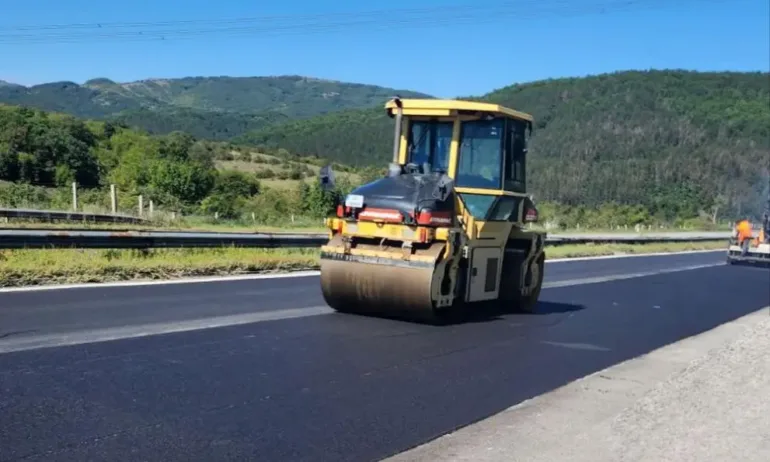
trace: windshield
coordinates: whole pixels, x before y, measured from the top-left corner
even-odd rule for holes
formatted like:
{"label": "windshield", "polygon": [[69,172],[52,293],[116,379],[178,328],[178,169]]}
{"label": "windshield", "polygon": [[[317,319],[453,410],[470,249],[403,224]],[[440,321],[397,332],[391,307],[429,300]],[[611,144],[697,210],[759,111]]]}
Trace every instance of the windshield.
{"label": "windshield", "polygon": [[425,121],[412,121],[410,124],[409,138],[408,162],[421,165],[426,163],[430,165],[429,171],[436,172],[446,173],[448,169],[448,162],[453,130],[453,122]]}
{"label": "windshield", "polygon": [[503,119],[483,120],[463,122],[460,144],[459,162],[457,176],[457,186],[490,189],[501,189],[502,149]]}

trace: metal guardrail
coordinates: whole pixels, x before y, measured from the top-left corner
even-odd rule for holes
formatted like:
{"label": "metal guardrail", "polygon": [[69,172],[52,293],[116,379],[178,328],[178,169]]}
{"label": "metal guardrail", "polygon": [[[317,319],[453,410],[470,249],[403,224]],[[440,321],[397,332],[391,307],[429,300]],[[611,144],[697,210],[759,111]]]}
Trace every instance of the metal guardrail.
{"label": "metal guardrail", "polygon": [[1,229],[0,234],[0,249],[41,248],[89,248],[138,249],[161,248],[210,248],[228,246],[260,248],[282,248],[319,247],[328,239],[326,234],[254,233],[181,232],[139,231],[33,230]]}
{"label": "metal guardrail", "polygon": [[551,245],[567,244],[608,243],[627,243],[631,244],[648,243],[677,242],[697,242],[727,240],[731,237],[732,232],[685,232],[615,233],[586,233],[564,234],[548,234],[547,243]]}
{"label": "metal guardrail", "polygon": [[[324,233],[245,233],[135,231],[21,229],[0,229],[0,249],[86,248],[117,249],[181,248],[210,248],[228,246],[259,248],[307,248],[318,247],[326,243],[328,236]],[[683,232],[682,233],[616,234],[580,234],[550,235],[547,239],[547,245],[581,244],[590,243],[632,243],[687,242],[725,240],[730,238],[731,232]]]}
{"label": "metal guardrail", "polygon": [[86,221],[100,223],[108,223],[139,224],[146,223],[146,220],[134,216],[119,214],[101,214],[81,212],[41,210],[27,209],[16,209],[0,208],[0,218],[29,219],[51,221]]}

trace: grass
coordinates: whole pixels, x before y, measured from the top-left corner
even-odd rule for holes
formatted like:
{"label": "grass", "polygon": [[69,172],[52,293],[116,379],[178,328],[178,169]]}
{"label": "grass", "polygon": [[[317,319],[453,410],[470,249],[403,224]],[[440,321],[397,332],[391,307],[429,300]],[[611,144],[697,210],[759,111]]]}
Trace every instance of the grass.
{"label": "grass", "polygon": [[[259,180],[262,185],[275,190],[287,190],[296,189],[301,181],[308,183],[316,180],[321,167],[312,163],[301,161],[292,161],[261,153],[254,152],[250,153],[232,153],[234,160],[216,160],[216,167],[220,170],[231,170],[254,174],[260,173],[269,170],[277,175],[290,173],[294,167],[307,170],[312,176],[301,179],[282,179],[277,177],[269,178],[260,178]],[[335,171],[338,179],[345,178],[355,185],[360,181],[360,176],[355,173]]]}
{"label": "grass", "polygon": [[[0,251],[0,287],[72,283],[105,282],[136,280],[169,279],[185,277],[263,273],[318,269],[318,249],[263,249],[223,248],[218,249],[161,249],[145,251],[139,250],[88,250],[66,249],[44,250],[14,250]],[[720,249],[726,247],[724,242],[651,244],[632,245],[620,244],[570,245],[547,247],[546,252],[548,258],[563,258],[620,254],[633,254],[695,250]]]}
{"label": "grass", "polygon": [[617,255],[629,254],[661,253],[701,250],[715,250],[726,249],[727,241],[717,241],[670,243],[628,244],[572,244],[546,247],[546,251],[547,259],[562,258],[572,258],[590,256]]}
{"label": "grass", "polygon": [[66,283],[105,282],[135,280],[169,279],[183,277],[259,273],[317,268],[318,249],[262,249],[222,248],[217,249],[161,249],[145,251],[141,250],[89,250],[67,249],[41,250],[13,250],[0,252],[0,287]]}

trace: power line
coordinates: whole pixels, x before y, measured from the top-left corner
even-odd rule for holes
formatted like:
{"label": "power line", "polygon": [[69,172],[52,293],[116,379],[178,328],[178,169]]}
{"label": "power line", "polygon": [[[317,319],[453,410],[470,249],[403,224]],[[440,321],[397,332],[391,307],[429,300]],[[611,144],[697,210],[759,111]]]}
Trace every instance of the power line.
{"label": "power line", "polygon": [[[453,10],[459,12],[478,9],[474,4],[457,4],[452,6],[442,7],[374,10],[359,12],[326,13],[305,15],[285,15],[220,19],[162,21],[152,22],[114,22],[80,23],[27,26],[0,27],[0,31],[17,30],[45,30],[95,28],[99,29],[111,27],[122,28],[149,27],[157,27],[181,25],[208,24],[226,24],[289,20],[312,20],[335,19],[342,17],[375,16],[382,18],[382,15],[397,13],[404,14],[435,13],[439,11]],[[506,1],[504,5],[510,6],[510,2]]]}
{"label": "power line", "polygon": [[[538,19],[550,15],[559,18],[596,13],[610,13],[649,8],[658,9],[672,4],[665,0],[595,0],[589,4],[576,4],[567,0],[523,0],[518,2],[507,2],[497,5],[459,5],[416,9],[384,10],[352,13],[229,19],[118,23],[86,23],[0,28],[0,44],[74,43],[97,40],[135,41],[188,39],[207,36],[218,37],[231,37],[247,35],[270,36],[301,35],[339,31],[353,27],[365,27],[369,30],[392,30],[413,27],[433,27],[441,25],[487,24],[506,19]],[[700,4],[719,0],[699,0]]]}

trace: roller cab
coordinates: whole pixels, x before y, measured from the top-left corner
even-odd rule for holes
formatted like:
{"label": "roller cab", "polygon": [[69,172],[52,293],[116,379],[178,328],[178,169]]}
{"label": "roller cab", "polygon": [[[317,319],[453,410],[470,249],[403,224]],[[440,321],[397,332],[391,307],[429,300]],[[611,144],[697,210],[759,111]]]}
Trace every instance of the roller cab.
{"label": "roller cab", "polygon": [[527,133],[531,134],[532,116],[493,104],[450,100],[393,99],[386,104],[387,114],[395,120],[392,161],[385,176],[355,189],[336,206],[336,215],[326,219],[330,240],[321,250],[321,288],[326,301],[335,310],[351,313],[433,319],[456,309],[470,309],[479,302],[499,302],[511,309],[534,310],[543,280],[545,233],[526,230],[526,223],[537,221],[538,212],[526,189]]}

